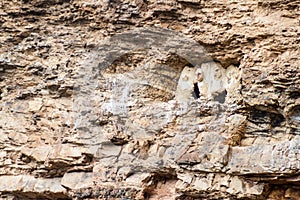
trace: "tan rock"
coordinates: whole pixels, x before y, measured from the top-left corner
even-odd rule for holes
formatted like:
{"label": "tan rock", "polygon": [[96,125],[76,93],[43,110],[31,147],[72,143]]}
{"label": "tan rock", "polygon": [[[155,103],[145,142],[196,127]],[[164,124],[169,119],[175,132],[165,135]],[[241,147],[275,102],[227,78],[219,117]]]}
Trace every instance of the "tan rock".
{"label": "tan rock", "polygon": [[26,175],[21,175],[17,176],[0,176],[0,187],[1,191],[6,192],[29,192],[42,193],[46,192],[51,193],[64,193],[67,191],[60,184],[60,178],[45,179],[37,178],[32,177],[34,176]]}
{"label": "tan rock", "polygon": [[93,187],[93,173],[81,172],[72,172],[70,173],[66,173],[61,180],[61,185],[67,188],[75,190],[77,189],[84,188]]}
{"label": "tan rock", "polygon": [[0,153],[0,199],[175,199],[299,199],[299,132],[299,104],[300,67],[299,56],[299,1],[268,0],[234,1],[166,0],[162,1],[148,0],[103,1],[99,0],[75,1],[58,0],[54,1],[36,0],[18,1],[2,0],[0,8]]}

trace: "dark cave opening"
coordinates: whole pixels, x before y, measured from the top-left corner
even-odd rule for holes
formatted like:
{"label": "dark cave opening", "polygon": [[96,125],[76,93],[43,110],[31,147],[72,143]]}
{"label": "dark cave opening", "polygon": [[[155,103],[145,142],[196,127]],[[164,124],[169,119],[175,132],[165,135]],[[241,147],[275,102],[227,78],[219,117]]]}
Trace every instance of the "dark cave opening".
{"label": "dark cave opening", "polygon": [[197,83],[194,83],[193,92],[193,97],[196,99],[200,98],[200,91]]}

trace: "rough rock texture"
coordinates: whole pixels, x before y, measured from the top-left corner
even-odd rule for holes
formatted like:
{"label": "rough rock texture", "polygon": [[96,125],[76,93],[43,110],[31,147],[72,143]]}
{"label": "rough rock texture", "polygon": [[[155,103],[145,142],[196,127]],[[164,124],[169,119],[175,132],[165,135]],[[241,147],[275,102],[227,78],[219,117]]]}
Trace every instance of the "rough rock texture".
{"label": "rough rock texture", "polygon": [[115,0],[47,0],[1,0],[0,5],[0,191],[1,199],[271,199],[300,199],[300,0],[207,1],[193,0],[166,0],[162,1],[146,0],[121,1]]}

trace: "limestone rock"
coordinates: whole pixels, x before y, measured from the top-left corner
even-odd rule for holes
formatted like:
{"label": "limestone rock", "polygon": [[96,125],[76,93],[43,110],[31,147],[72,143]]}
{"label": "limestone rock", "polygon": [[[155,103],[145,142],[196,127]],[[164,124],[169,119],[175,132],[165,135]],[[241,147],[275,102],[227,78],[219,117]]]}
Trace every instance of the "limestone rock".
{"label": "limestone rock", "polygon": [[[61,186],[60,181],[62,180],[59,178],[51,178],[47,179],[41,178],[34,178],[33,176],[27,175],[20,175],[16,176],[1,176],[0,179],[0,188],[2,192],[6,193],[19,194],[25,198],[62,198],[67,197],[67,192],[65,188]],[[28,196],[26,195],[23,196],[22,193],[26,194],[26,193],[31,193]]]}
{"label": "limestone rock", "polygon": [[68,173],[64,174],[64,175],[61,181],[61,185],[64,187],[75,190],[77,189],[84,188],[92,187],[93,186],[92,173],[78,172],[70,172],[72,173]]}
{"label": "limestone rock", "polygon": [[0,199],[273,199],[299,199],[300,167],[300,100],[299,0],[291,1],[276,0],[230,1],[170,0],[159,1],[127,0],[122,1],[80,0],[45,0],[19,1],[1,0],[0,8]]}

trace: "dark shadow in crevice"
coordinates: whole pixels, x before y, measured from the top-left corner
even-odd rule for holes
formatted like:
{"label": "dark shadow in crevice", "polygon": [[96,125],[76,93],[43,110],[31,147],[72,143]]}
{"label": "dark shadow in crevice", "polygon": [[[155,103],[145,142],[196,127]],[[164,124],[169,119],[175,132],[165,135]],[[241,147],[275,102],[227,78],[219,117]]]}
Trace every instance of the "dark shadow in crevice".
{"label": "dark shadow in crevice", "polygon": [[200,91],[197,83],[194,83],[193,93],[193,97],[196,99],[200,98]]}

